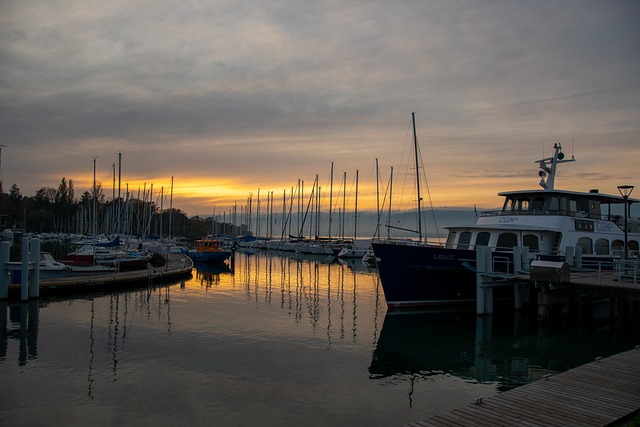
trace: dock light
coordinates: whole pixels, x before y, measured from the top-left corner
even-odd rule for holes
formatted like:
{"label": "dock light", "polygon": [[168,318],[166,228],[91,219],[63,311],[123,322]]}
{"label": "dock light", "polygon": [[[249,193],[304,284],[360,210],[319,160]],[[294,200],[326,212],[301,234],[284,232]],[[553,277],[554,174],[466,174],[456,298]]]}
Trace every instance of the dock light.
{"label": "dock light", "polygon": [[624,247],[623,260],[626,260],[627,256],[628,234],[628,227],[627,223],[628,219],[628,199],[630,195],[634,188],[634,186],[630,185],[622,185],[617,187],[620,193],[624,200]]}

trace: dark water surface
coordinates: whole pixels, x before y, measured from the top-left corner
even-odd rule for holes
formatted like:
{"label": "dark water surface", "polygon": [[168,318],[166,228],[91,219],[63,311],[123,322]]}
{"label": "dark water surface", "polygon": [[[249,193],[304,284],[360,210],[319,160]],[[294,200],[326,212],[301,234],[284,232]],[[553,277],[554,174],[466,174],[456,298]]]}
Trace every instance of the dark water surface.
{"label": "dark water surface", "polygon": [[29,426],[112,425],[143,426],[350,425],[394,426],[426,418],[541,377],[545,373],[561,371],[625,350],[640,343],[638,326],[612,325],[596,315],[585,325],[541,327],[526,316],[504,313],[477,320],[474,313],[388,313],[376,272],[355,261],[345,265],[320,258],[301,259],[265,253],[237,253],[233,269],[194,270],[193,278],[185,282],[112,294],[34,301],[23,304],[1,303],[0,378],[3,390],[0,405],[0,425]]}

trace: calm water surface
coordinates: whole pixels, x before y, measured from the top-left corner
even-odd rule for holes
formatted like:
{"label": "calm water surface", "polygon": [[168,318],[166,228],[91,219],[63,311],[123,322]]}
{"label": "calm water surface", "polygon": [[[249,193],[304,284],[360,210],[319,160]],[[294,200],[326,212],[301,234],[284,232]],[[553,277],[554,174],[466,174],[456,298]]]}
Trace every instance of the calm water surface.
{"label": "calm water surface", "polygon": [[618,324],[616,328],[594,316],[587,325],[540,327],[535,321],[510,313],[499,313],[490,318],[477,319],[473,313],[388,313],[376,272],[355,261],[345,264],[321,258],[298,258],[265,253],[238,253],[231,269],[194,270],[193,277],[185,282],[112,294],[34,301],[27,304],[1,303],[0,375],[3,391],[0,406],[0,425],[39,426],[100,425],[219,426],[272,425],[360,425],[393,426],[422,419],[539,378],[546,373],[560,371],[631,348],[640,342],[638,326]]}

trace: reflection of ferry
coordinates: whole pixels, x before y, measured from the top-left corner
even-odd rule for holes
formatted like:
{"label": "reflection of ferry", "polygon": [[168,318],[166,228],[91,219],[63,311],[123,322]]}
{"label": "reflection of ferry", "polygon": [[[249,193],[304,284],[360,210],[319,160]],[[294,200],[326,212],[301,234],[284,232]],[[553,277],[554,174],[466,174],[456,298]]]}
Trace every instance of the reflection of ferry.
{"label": "reflection of ferry", "polygon": [[522,268],[514,267],[513,258],[514,248],[523,248],[523,262],[530,261],[536,257],[554,257],[573,254],[585,264],[596,261],[610,261],[614,258],[624,256],[625,240],[627,240],[628,256],[637,257],[640,240],[640,225],[635,221],[623,221],[624,207],[640,200],[600,193],[596,190],[580,192],[553,189],[558,164],[575,160],[565,159],[560,144],[555,144],[552,157],[538,160],[541,190],[526,190],[503,192],[504,202],[501,211],[483,212],[477,220],[475,226],[451,227],[445,245],[417,242],[373,241],[372,246],[377,259],[377,265],[387,302],[390,307],[425,305],[475,303],[475,267],[477,247],[492,247],[492,262],[501,264],[495,270],[513,272]]}
{"label": "reflection of ferry", "polygon": [[392,313],[386,316],[369,370],[372,379],[377,379],[407,375],[426,377],[434,375],[449,374],[462,378],[471,379],[481,382],[495,381],[501,383],[501,389],[508,389],[532,380],[528,357],[530,349],[522,348],[518,351],[518,347],[526,347],[525,343],[513,344],[519,339],[510,334],[505,342],[501,337],[494,338],[493,325],[493,317],[476,317],[474,312],[463,311],[458,313],[426,312],[407,314]]}
{"label": "reflection of ferry", "polygon": [[461,315],[445,313],[421,313],[419,314],[387,314],[380,335],[369,369],[372,378],[382,378],[402,374],[422,373],[426,375],[431,375],[441,373],[460,373],[468,371],[473,365],[475,334],[474,317],[465,314]]}

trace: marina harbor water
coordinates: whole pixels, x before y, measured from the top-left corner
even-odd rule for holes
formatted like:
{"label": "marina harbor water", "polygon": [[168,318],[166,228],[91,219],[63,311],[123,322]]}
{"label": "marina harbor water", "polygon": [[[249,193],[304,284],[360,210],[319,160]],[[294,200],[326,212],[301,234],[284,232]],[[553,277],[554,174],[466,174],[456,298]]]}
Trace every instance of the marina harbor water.
{"label": "marina harbor water", "polygon": [[478,396],[492,396],[552,374],[631,349],[639,343],[638,318],[609,319],[609,304],[594,302],[592,311],[581,319],[545,325],[522,313],[496,311],[493,316],[476,317],[474,311],[439,312],[435,311],[388,312],[377,271],[356,260],[341,261],[323,256],[299,256],[266,251],[237,251],[231,264],[203,266],[193,270],[192,277],[175,283],[144,285],[126,290],[15,302],[0,301],[0,373],[5,391],[0,407],[0,424],[17,426],[132,425],[176,426],[235,425],[381,426],[400,425],[426,419],[473,402]]}

